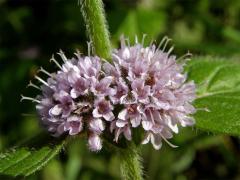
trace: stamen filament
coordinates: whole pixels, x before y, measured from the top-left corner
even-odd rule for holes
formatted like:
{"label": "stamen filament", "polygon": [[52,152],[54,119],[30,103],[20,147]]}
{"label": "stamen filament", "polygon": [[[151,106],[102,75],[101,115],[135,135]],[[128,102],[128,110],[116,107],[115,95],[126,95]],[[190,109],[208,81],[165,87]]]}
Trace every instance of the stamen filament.
{"label": "stamen filament", "polygon": [[40,66],[39,72],[42,72],[50,77],[52,77],[52,75],[44,69],[41,67]]}
{"label": "stamen filament", "polygon": [[[145,34],[143,34],[141,45],[144,47],[144,42],[147,35]],[[151,45],[150,44],[150,46],[151,46]]]}
{"label": "stamen filament", "polygon": [[207,108],[196,108],[196,110],[204,111],[208,112],[212,112]]}
{"label": "stamen filament", "polygon": [[38,76],[35,76],[35,78],[45,85],[48,86],[49,86],[47,82],[42,79]]}
{"label": "stamen filament", "polygon": [[65,64],[66,61],[67,63],[67,59],[65,55],[61,49],[60,48],[60,52],[56,54],[60,55],[60,56]]}
{"label": "stamen filament", "polygon": [[162,138],[169,146],[173,148],[176,148],[179,147],[175,145],[168,141],[164,136],[160,134]]}
{"label": "stamen filament", "polygon": [[20,102],[22,102],[24,100],[29,100],[33,102],[40,103],[40,101],[36,99],[29,97],[28,97],[21,95],[21,99]]}
{"label": "stamen filament", "polygon": [[177,59],[178,60],[175,60],[180,62],[184,60],[183,64],[184,62],[185,64],[185,62],[190,60],[190,57],[193,55],[189,52],[187,52],[187,53]]}
{"label": "stamen filament", "polygon": [[28,85],[26,86],[29,87],[33,87],[39,90],[41,90],[41,88],[34,84],[30,81]]}
{"label": "stamen filament", "polygon": [[62,68],[58,62],[54,59],[54,54],[50,60],[50,62],[53,61],[62,71]]}
{"label": "stamen filament", "polygon": [[78,49],[76,53],[73,54],[79,59],[81,58],[81,54],[79,50]]}
{"label": "stamen filament", "polygon": [[121,48],[124,48],[126,46],[125,39],[123,35],[121,35],[120,40],[120,44]]}
{"label": "stamen filament", "polygon": [[135,43],[138,44],[138,38],[136,34],[135,37]]}
{"label": "stamen filament", "polygon": [[158,46],[156,50],[156,51],[160,50],[160,49],[164,42],[168,40],[168,37],[166,35],[161,41]]}
{"label": "stamen filament", "polygon": [[166,41],[162,50],[164,52],[168,44],[168,43],[172,40],[168,38]]}
{"label": "stamen filament", "polygon": [[170,53],[174,50],[174,46],[173,46],[168,50],[167,54],[170,55]]}

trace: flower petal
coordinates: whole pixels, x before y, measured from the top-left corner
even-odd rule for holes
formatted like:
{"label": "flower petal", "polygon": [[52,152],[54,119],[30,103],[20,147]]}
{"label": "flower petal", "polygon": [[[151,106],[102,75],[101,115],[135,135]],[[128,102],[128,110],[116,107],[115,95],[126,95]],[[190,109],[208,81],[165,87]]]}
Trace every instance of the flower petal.
{"label": "flower petal", "polygon": [[62,107],[61,109],[60,105],[55,105],[54,107],[50,109],[49,114],[55,116],[57,116],[61,114],[62,112]]}
{"label": "flower petal", "polygon": [[98,151],[102,149],[102,143],[100,138],[99,135],[93,134],[91,134],[88,138],[88,145],[90,150],[93,151]]}
{"label": "flower petal", "polygon": [[102,114],[99,113],[97,108],[95,108],[92,113],[93,117],[98,118],[102,117]]}
{"label": "flower petal", "polygon": [[162,144],[162,140],[160,135],[158,134],[151,134],[151,142],[154,148],[154,149],[159,150],[161,148]]}
{"label": "flower petal", "polygon": [[145,128],[143,129],[147,131],[151,129],[153,125],[151,121],[145,120],[142,121],[142,127]]}
{"label": "flower petal", "polygon": [[112,121],[114,118],[114,114],[111,112],[110,112],[106,114],[103,114],[103,118],[107,121]]}
{"label": "flower petal", "polygon": [[121,120],[127,120],[127,109],[123,109],[118,115],[118,118]]}

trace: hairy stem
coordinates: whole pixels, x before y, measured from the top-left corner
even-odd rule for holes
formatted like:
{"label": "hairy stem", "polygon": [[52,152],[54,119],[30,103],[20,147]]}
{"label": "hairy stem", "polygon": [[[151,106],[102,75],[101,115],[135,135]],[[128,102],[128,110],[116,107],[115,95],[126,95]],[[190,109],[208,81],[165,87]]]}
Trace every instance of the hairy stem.
{"label": "hairy stem", "polygon": [[141,159],[139,155],[139,153],[137,148],[134,144],[130,144],[128,148],[120,151],[121,170],[122,178],[125,180],[142,180],[142,170]]}
{"label": "hairy stem", "polygon": [[108,29],[106,21],[105,14],[103,7],[103,3],[102,0],[80,0],[81,9],[86,26],[87,34],[88,35],[91,42],[92,44],[93,42],[93,47],[94,53],[103,58],[110,60],[111,48],[111,44],[110,42]]}

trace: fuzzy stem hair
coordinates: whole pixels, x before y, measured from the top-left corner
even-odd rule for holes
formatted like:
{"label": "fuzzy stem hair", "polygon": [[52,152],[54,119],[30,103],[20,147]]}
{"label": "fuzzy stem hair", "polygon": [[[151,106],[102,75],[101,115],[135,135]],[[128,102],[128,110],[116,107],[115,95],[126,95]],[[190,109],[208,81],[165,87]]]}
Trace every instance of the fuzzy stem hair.
{"label": "fuzzy stem hair", "polygon": [[103,8],[103,4],[102,0],[79,0],[80,5],[84,20],[85,21],[87,34],[93,46],[93,50],[95,54],[110,61],[111,53],[111,45],[109,35],[108,27],[106,22],[105,13]]}
{"label": "fuzzy stem hair", "polygon": [[120,151],[120,158],[121,165],[120,163],[122,178],[125,180],[143,180],[142,175],[143,177],[142,169],[141,158],[139,154],[139,150],[137,148],[135,144],[131,143],[126,149]]}

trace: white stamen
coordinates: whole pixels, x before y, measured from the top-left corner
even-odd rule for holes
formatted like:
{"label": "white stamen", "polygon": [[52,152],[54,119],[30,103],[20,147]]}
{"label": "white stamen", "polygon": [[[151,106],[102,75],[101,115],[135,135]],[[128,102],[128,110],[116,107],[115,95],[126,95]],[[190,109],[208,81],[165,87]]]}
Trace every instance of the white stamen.
{"label": "white stamen", "polygon": [[174,46],[172,46],[168,51],[167,53],[168,55],[174,50]]}
{"label": "white stamen", "polygon": [[109,61],[105,60],[107,59],[101,58],[101,60],[107,63],[109,63]]}
{"label": "white stamen", "polygon": [[169,146],[173,148],[177,148],[178,146],[175,145],[168,141],[164,136],[160,134],[163,139]]}
{"label": "white stamen", "polygon": [[42,72],[50,77],[52,77],[52,75],[44,69],[41,67],[40,66],[39,72]]}
{"label": "white stamen", "polygon": [[52,59],[51,57],[50,62],[53,61],[62,71],[62,68],[58,62],[54,59],[54,55],[52,55]]}
{"label": "white stamen", "polygon": [[162,51],[166,51],[165,50],[168,44],[171,40],[172,39],[168,38],[165,43],[163,48]]}
{"label": "white stamen", "polygon": [[61,49],[60,48],[60,52],[56,54],[60,55],[60,56],[64,62],[64,63],[67,62],[67,59],[65,55]]}
{"label": "white stamen", "polygon": [[79,59],[81,58],[81,54],[79,50],[78,49],[76,53],[73,54]]}
{"label": "white stamen", "polygon": [[[141,43],[144,48],[144,42],[147,35],[145,34],[143,34],[142,41]],[[150,46],[151,46],[151,45],[150,44]]]}
{"label": "white stamen", "polygon": [[187,53],[177,59],[176,61],[180,61],[179,62],[183,61],[183,63],[187,62],[188,61],[192,59],[190,59],[192,55],[189,51]]}
{"label": "white stamen", "polygon": [[127,39],[124,40],[128,43],[127,44],[128,48],[130,48],[130,41],[128,37]]}
{"label": "white stamen", "polygon": [[33,87],[39,90],[41,90],[41,88],[34,84],[30,81],[28,85],[26,86],[29,87]]}
{"label": "white stamen", "polygon": [[135,37],[135,43],[138,44],[138,38],[136,34]]}
{"label": "white stamen", "polygon": [[178,60],[185,59],[187,57],[189,57],[189,59],[192,55],[189,51],[188,52],[179,58],[178,59]]}
{"label": "white stamen", "polygon": [[48,86],[49,86],[47,82],[42,79],[38,76],[35,76],[35,78],[45,85]]}
{"label": "white stamen", "polygon": [[150,46],[149,44],[150,47],[153,46],[154,43],[155,45],[156,41],[157,40],[152,39],[150,42]]}
{"label": "white stamen", "polygon": [[120,40],[120,44],[121,48],[124,48],[126,46],[125,41],[124,35],[121,35]]}
{"label": "white stamen", "polygon": [[204,111],[208,112],[212,112],[207,108],[196,108],[196,110]]}
{"label": "white stamen", "polygon": [[163,45],[163,42],[164,44],[166,40],[167,42],[168,38],[166,35],[161,41],[158,46],[156,50],[157,52],[160,48],[161,50],[161,46]]}
{"label": "white stamen", "polygon": [[40,103],[40,101],[36,99],[29,97],[28,97],[21,95],[21,99],[20,102],[22,102],[24,100],[31,100],[29,101]]}
{"label": "white stamen", "polygon": [[122,64],[120,64],[121,60],[120,57],[115,54],[112,54],[113,57],[117,59],[120,65]]}

